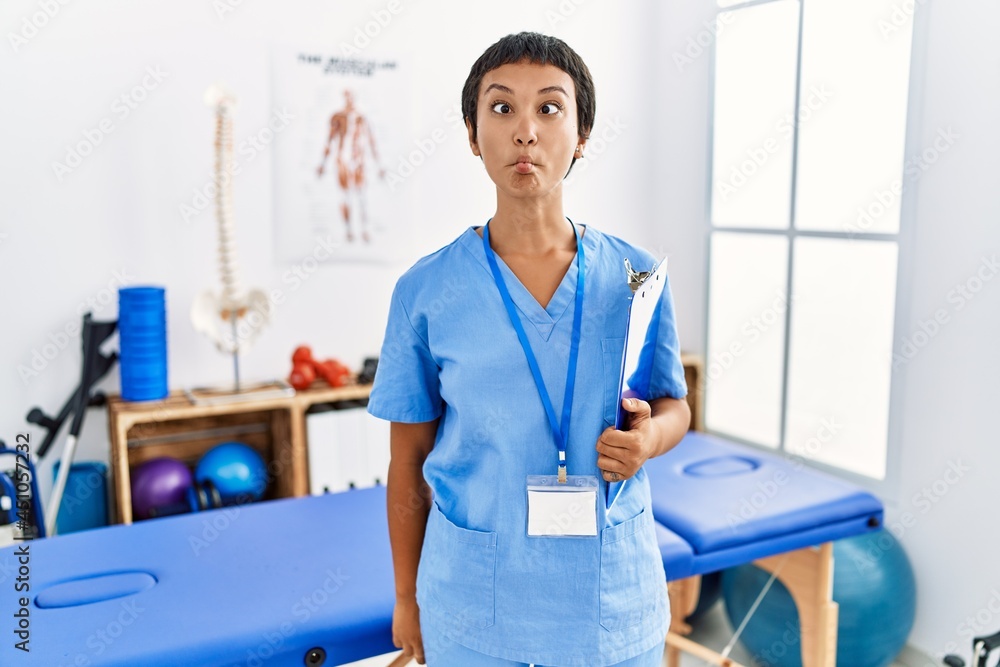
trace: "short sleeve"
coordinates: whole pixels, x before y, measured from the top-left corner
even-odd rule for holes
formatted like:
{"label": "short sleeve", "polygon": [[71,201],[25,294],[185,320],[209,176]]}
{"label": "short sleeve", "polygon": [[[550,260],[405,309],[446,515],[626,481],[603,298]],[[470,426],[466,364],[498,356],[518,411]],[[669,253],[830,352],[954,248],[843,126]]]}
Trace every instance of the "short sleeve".
{"label": "short sleeve", "polygon": [[440,416],[442,409],[440,393],[439,369],[430,351],[427,341],[426,320],[422,320],[423,325],[414,327],[397,285],[392,297],[386,330],[367,410],[373,416],[390,421],[413,423],[430,421]]}
{"label": "short sleeve", "polygon": [[681,359],[679,342],[674,312],[673,300],[668,276],[661,298],[659,317],[659,324],[648,393],[651,399],[666,397],[679,399],[685,397],[688,392],[683,365]]}

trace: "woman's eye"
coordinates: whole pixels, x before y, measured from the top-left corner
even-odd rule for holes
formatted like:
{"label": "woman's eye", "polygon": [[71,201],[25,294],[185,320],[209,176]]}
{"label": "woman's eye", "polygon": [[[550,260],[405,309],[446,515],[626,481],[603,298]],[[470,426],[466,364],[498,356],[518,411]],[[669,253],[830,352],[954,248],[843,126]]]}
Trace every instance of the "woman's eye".
{"label": "woman's eye", "polygon": [[492,109],[494,113],[506,114],[510,113],[511,109],[507,103],[500,102],[493,105]]}
{"label": "woman's eye", "polygon": [[558,113],[560,109],[557,104],[551,103],[545,103],[540,109],[541,112],[546,115],[549,115]]}

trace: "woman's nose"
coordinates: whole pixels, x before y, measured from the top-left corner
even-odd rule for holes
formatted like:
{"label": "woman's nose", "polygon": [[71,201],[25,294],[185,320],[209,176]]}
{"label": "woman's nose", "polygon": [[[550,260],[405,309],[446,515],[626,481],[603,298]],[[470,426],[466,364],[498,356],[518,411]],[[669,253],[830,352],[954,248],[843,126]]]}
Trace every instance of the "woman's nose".
{"label": "woman's nose", "polygon": [[530,119],[525,119],[518,123],[515,133],[515,143],[521,146],[528,145],[532,145],[537,142],[537,136],[534,122]]}

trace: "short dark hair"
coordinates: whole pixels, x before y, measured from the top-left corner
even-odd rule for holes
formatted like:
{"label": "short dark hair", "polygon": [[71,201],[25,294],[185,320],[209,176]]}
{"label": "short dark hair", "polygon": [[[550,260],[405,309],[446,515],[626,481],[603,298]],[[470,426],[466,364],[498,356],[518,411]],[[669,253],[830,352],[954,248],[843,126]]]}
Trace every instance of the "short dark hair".
{"label": "short dark hair", "polygon": [[525,61],[542,65],[551,64],[567,73],[573,79],[575,88],[579,135],[586,139],[593,127],[596,108],[594,84],[588,68],[579,55],[563,41],[558,38],[533,32],[522,32],[505,36],[488,48],[473,65],[463,88],[462,97],[462,117],[471,124],[473,140],[477,132],[476,118],[479,90],[483,79],[487,73],[504,65]]}

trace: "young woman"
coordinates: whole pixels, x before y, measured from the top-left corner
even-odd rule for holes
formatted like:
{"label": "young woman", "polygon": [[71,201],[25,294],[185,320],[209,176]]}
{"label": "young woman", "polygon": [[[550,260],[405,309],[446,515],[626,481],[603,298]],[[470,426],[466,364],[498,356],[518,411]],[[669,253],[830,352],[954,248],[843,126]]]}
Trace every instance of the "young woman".
{"label": "young woman", "polygon": [[627,257],[638,270],[649,270],[655,260],[648,252],[564,217],[562,183],[576,159],[582,159],[595,114],[594,86],[584,61],[561,40],[531,32],[501,38],[474,63],[463,91],[462,105],[472,153],[480,158],[496,188],[496,210],[486,225],[469,227],[453,243],[419,261],[397,282],[368,411],[391,422],[391,456],[387,492],[397,598],[393,624],[394,643],[420,663],[438,667],[517,666],[584,667],[661,665],[669,614],[665,577],[655,535],[644,462],[669,450],[683,437],[690,420],[670,292],[664,292],[649,392],[655,401],[623,400],[630,417],[628,431],[613,429],[630,291],[622,261]]}

